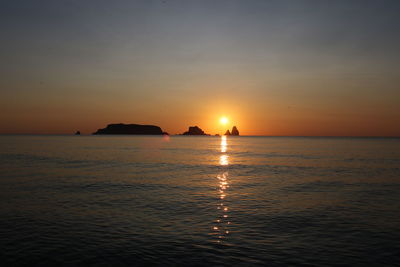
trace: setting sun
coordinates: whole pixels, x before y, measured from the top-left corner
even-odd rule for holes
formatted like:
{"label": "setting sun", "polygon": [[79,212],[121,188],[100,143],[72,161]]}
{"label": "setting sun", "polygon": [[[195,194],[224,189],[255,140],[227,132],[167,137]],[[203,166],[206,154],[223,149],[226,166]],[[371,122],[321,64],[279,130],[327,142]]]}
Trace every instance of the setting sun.
{"label": "setting sun", "polygon": [[221,117],[220,119],[220,123],[224,125],[226,125],[228,122],[229,121],[227,117]]}

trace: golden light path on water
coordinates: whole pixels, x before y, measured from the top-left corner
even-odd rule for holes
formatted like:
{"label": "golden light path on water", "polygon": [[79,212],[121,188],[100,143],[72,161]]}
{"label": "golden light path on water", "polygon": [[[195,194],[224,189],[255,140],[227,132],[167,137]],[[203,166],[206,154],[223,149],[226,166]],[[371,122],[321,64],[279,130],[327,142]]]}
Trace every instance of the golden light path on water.
{"label": "golden light path on water", "polygon": [[222,136],[221,139],[221,153],[226,153],[227,151],[227,138],[226,136]]}
{"label": "golden light path on water", "polygon": [[[213,228],[215,234],[217,238],[217,242],[220,243],[229,233],[228,227],[231,223],[228,215],[229,208],[225,205],[224,200],[226,200],[227,194],[227,190],[229,187],[228,175],[228,171],[224,171],[217,175],[218,183],[218,188],[217,186],[220,201],[217,206],[218,213],[218,217],[216,221],[216,225]],[[221,154],[219,160],[219,164],[222,166],[229,166],[229,157],[227,154],[227,136],[221,136],[220,150]]]}

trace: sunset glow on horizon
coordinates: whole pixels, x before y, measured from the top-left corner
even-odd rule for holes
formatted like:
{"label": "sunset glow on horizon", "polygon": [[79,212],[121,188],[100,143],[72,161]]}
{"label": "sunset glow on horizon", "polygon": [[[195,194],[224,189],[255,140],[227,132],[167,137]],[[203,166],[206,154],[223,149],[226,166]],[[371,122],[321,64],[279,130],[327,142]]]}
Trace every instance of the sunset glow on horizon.
{"label": "sunset glow on horizon", "polygon": [[157,125],[170,134],[180,134],[195,124],[209,134],[221,134],[236,125],[242,135],[300,136],[400,136],[400,89],[400,69],[398,65],[400,58],[400,37],[398,33],[400,4],[396,2],[362,1],[337,2],[331,1],[139,1],[111,3],[104,1],[65,2],[59,5],[46,0],[39,5],[33,2],[8,2],[2,6],[0,19],[3,31],[0,52],[2,57],[0,87],[0,133],[69,134],[79,131],[87,135],[112,123],[129,123]]}

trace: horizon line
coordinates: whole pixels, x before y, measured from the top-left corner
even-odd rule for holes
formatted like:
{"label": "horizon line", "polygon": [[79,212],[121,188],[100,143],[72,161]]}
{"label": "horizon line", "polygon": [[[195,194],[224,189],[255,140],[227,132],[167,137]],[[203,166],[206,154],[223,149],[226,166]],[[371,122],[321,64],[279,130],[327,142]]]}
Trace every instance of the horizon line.
{"label": "horizon line", "polygon": [[[325,138],[400,138],[400,135],[374,135],[370,136],[354,135],[240,135],[238,136],[231,136],[234,137],[291,137],[295,137],[312,138],[310,137],[320,138],[324,137]],[[75,134],[67,133],[0,133],[0,136],[13,135],[18,135],[23,136],[21,135],[42,136],[76,136]],[[95,136],[157,136],[159,135],[148,135],[142,134],[144,135],[128,134],[104,134]],[[169,134],[169,136],[183,136],[187,137],[194,136],[217,137],[224,136],[226,135],[191,135],[173,134]],[[81,134],[77,136],[94,136],[94,134]]]}

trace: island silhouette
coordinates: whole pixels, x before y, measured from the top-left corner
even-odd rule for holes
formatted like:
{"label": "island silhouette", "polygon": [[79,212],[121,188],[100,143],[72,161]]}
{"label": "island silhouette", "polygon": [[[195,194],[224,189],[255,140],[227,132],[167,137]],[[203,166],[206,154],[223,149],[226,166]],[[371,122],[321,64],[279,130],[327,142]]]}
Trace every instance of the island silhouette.
{"label": "island silhouette", "polygon": [[[92,135],[168,135],[168,133],[163,131],[159,126],[151,125],[129,124],[119,123],[114,124],[109,124],[104,128],[99,129]],[[190,126],[187,131],[181,134],[182,135],[206,136],[210,136],[210,134],[205,133],[200,127],[196,126]],[[233,126],[231,133],[228,129],[224,135],[234,135],[238,136],[239,132],[236,126]],[[80,133],[79,131],[75,134],[79,135]],[[216,136],[220,136],[217,133]]]}
{"label": "island silhouette", "polygon": [[224,135],[229,136],[239,136],[239,132],[236,126],[233,126],[232,130],[230,132],[229,129],[226,131]]}
{"label": "island silhouette", "polygon": [[210,134],[206,134],[202,129],[197,126],[190,126],[188,130],[188,131],[185,132],[181,135],[208,135]]}
{"label": "island silhouette", "polygon": [[97,135],[108,134],[108,135],[112,134],[129,135],[160,135],[167,134],[168,136],[168,133],[162,131],[162,130],[159,126],[151,125],[129,124],[117,123],[119,124],[108,124],[106,128],[100,129],[99,129],[94,133],[92,134]]}

